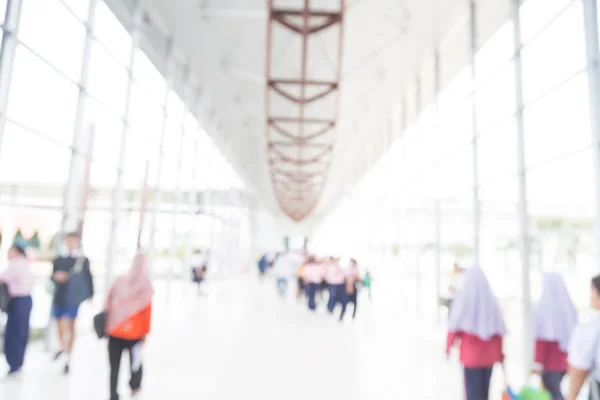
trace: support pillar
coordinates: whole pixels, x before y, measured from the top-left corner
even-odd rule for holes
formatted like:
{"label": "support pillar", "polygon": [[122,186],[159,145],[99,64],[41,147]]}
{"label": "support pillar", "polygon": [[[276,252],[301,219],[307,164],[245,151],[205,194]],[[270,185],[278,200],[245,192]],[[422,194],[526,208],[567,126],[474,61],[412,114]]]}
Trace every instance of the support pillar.
{"label": "support pillar", "polygon": [[[167,292],[166,299],[169,303],[172,284],[174,264],[177,257],[177,244],[176,240],[177,234],[177,223],[179,215],[179,206],[182,202],[181,178],[182,172],[182,160],[185,136],[191,134],[185,132],[185,119],[187,111],[185,109],[180,124],[180,133],[179,154],[177,164],[175,196],[172,212],[172,225],[171,244],[169,254],[169,263],[167,283]],[[186,87],[189,82],[190,73],[188,68],[186,74],[184,87]],[[187,109],[188,99],[184,97],[184,103]]]}
{"label": "support pillar", "polygon": [[128,65],[128,79],[125,102],[125,108],[123,116],[124,121],[119,153],[118,173],[112,197],[110,238],[109,240],[105,286],[106,291],[110,284],[115,266],[118,258],[119,246],[120,241],[118,236],[119,232],[120,216],[120,211],[122,207],[123,187],[122,188],[123,172],[127,139],[130,129],[128,121],[131,103],[131,96],[133,84],[133,67],[135,56],[135,51],[139,47],[140,37],[140,29],[143,22],[144,13],[143,0],[138,0],[136,4],[131,32],[132,40],[131,50]]}
{"label": "support pillar", "polygon": [[600,57],[598,35],[598,27],[597,0],[583,0],[585,37],[586,43],[587,68],[588,76],[588,90],[590,109],[590,118],[593,148],[595,172],[596,210],[596,253],[597,271],[600,271]]}
{"label": "support pillar", "polygon": [[[194,160],[191,173],[192,177],[191,182],[191,186],[188,193],[188,212],[187,216],[188,220],[188,233],[186,237],[184,271],[181,278],[184,282],[187,278],[187,274],[185,272],[185,268],[189,268],[191,265],[192,254],[197,248],[196,242],[198,225],[197,219],[198,211],[198,201],[197,203],[198,193],[197,179],[198,173],[198,164],[194,161],[200,159],[199,145],[198,130],[194,130],[196,131],[189,133],[195,136],[194,141],[194,150],[192,159]],[[190,105],[191,110],[196,109],[195,105]]]}
{"label": "support pillar", "polygon": [[512,12],[514,43],[514,47],[516,110],[518,181],[518,207],[519,229],[519,242],[521,262],[522,305],[524,346],[524,362],[525,374],[533,368],[533,336],[531,326],[532,317],[530,289],[531,249],[531,243],[529,227],[530,218],[528,208],[526,154],[524,121],[523,117],[524,107],[522,81],[522,63],[521,48],[522,50],[520,11],[521,0],[512,0]]}
{"label": "support pillar", "polygon": [[85,168],[87,156],[91,158],[93,153],[91,154],[82,155],[82,151],[91,139],[90,135],[92,126],[85,126],[84,118],[86,109],[87,95],[87,88],[89,77],[89,68],[91,56],[91,52],[94,39],[93,35],[95,22],[95,18],[98,0],[91,0],[89,5],[88,16],[88,21],[86,25],[86,33],[83,56],[78,87],[78,98],[75,121],[74,131],[71,148],[71,158],[68,178],[64,192],[62,218],[59,235],[59,241],[62,241],[66,232],[77,231],[79,220],[83,218],[81,214],[86,210],[80,210],[78,202],[81,198],[84,185],[83,178],[83,172]]}
{"label": "support pillar", "polygon": [[149,242],[147,250],[148,254],[150,273],[151,279],[154,271],[153,265],[156,259],[156,241],[157,219],[160,212],[161,189],[164,154],[164,145],[166,136],[168,116],[167,113],[167,105],[170,91],[173,84],[173,70],[174,66],[173,47],[172,39],[169,39],[167,46],[166,56],[167,74],[166,79],[167,85],[164,96],[163,112],[161,124],[161,135],[159,156],[157,166],[157,176],[155,185],[152,196],[150,235]]}
{"label": "support pillar", "polygon": [[470,38],[471,60],[471,74],[473,86],[472,107],[472,137],[473,177],[473,245],[474,265],[480,265],[480,222],[481,218],[479,188],[479,169],[478,138],[477,102],[476,83],[476,55],[478,50],[477,39],[477,5],[475,0],[470,0]]}
{"label": "support pillar", "polygon": [[18,42],[17,38],[20,20],[22,4],[22,0],[7,0],[4,27],[4,31],[2,39],[2,46],[0,50],[0,154],[1,156],[2,143],[4,134],[11,82],[16,50]]}
{"label": "support pillar", "polygon": [[[438,301],[436,305],[436,323],[440,324],[440,313],[439,300],[441,295],[441,264],[442,260],[441,225],[441,219],[442,217],[440,200],[435,202],[435,281],[436,301]],[[435,119],[436,135],[441,135],[440,125],[439,95],[441,90],[441,73],[439,49],[436,47],[434,54],[434,90],[436,114]]]}
{"label": "support pillar", "polygon": [[[441,223],[442,215],[441,206],[439,200],[435,204],[435,240],[434,244],[435,248],[435,281],[436,301],[439,301],[441,295],[440,291],[441,273],[442,250],[441,237]],[[436,323],[440,324],[440,309],[439,305],[436,305]]]}

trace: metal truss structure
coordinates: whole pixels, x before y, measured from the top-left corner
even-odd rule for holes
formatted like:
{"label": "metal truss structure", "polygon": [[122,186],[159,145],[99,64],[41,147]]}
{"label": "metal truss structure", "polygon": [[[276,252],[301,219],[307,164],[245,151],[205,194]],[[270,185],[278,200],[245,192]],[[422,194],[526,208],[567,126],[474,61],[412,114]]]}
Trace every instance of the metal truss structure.
{"label": "metal truss structure", "polygon": [[[269,10],[267,43],[266,118],[269,168],[274,191],[281,209],[293,220],[300,221],[310,215],[317,205],[325,184],[334,146],[334,131],[336,126],[343,40],[344,0],[340,0],[339,9],[334,11],[321,11],[311,8],[310,0],[304,0],[303,9],[280,9],[274,6],[273,0],[269,0]],[[315,43],[311,39],[332,29],[339,29],[336,70],[334,79],[324,80],[311,79],[309,72],[309,55]],[[300,46],[300,73],[295,76],[275,76],[273,66],[276,61],[273,57],[274,37],[274,26],[282,27],[300,38],[297,42]],[[335,107],[319,106],[319,102],[323,102],[334,100]],[[274,112],[273,108],[289,110],[284,116]],[[312,116],[315,106],[320,109],[319,117]],[[324,109],[326,116],[322,116]]]}

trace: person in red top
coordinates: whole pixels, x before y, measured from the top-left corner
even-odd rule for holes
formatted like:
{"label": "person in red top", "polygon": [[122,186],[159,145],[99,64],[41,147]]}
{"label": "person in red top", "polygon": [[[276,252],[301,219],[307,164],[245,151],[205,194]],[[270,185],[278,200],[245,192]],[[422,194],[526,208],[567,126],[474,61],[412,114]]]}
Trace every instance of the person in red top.
{"label": "person in red top", "polygon": [[483,272],[479,267],[473,267],[466,272],[462,289],[457,294],[453,302],[449,320],[446,351],[448,355],[456,342],[460,342],[460,361],[464,368],[465,391],[467,400],[489,400],[489,387],[494,363],[502,363],[504,359],[502,349],[503,337],[506,332],[505,323],[499,305]]}
{"label": "person in red top", "polygon": [[131,369],[130,387],[134,396],[140,390],[142,381],[141,347],[150,330],[151,313],[153,290],[148,274],[147,261],[146,255],[140,251],[136,255],[129,273],[118,278],[109,289],[105,303],[105,310],[107,315],[105,331],[109,339],[108,349],[111,372],[110,377],[110,400],[119,400],[119,395],[117,390],[121,357],[123,352],[126,348],[130,353]]}
{"label": "person in red top", "polygon": [[565,400],[560,390],[561,382],[568,368],[567,353],[572,333],[577,324],[578,318],[576,309],[570,297],[562,277],[556,273],[545,273],[543,281],[543,292],[536,309],[535,320],[535,360],[539,367],[544,386],[551,395],[553,400]]}

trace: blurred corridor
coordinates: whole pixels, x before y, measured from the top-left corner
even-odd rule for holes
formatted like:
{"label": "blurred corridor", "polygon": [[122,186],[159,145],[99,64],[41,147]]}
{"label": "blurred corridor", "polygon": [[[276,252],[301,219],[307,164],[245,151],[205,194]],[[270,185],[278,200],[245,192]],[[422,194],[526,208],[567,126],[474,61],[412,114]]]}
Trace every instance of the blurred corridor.
{"label": "blurred corridor", "polygon": [[[242,398],[273,400],[284,398],[292,400],[315,399],[385,399],[413,398],[424,399],[447,398],[457,399],[461,397],[461,369],[455,359],[447,363],[444,354],[445,335],[442,328],[436,328],[431,315],[421,319],[416,317],[412,292],[406,287],[400,291],[380,286],[371,303],[364,298],[356,321],[339,322],[325,314],[322,309],[315,315],[309,314],[304,303],[296,303],[295,299],[280,300],[270,279],[261,284],[249,276],[228,280],[211,282],[204,296],[197,296],[194,286],[176,283],[167,310],[165,282],[157,282],[156,307],[153,331],[148,340],[145,355],[146,375],[142,392],[137,398],[144,400],[183,399],[202,399],[219,400]],[[51,363],[49,354],[44,353],[41,342],[31,346],[23,376],[0,385],[0,398],[13,400],[54,399],[104,400],[108,397],[106,341],[98,341],[89,327],[77,342],[70,377],[61,376],[59,365]],[[121,384],[124,399],[129,399],[124,378]],[[501,385],[501,374],[496,374],[497,383]],[[90,320],[83,315],[82,321]]]}

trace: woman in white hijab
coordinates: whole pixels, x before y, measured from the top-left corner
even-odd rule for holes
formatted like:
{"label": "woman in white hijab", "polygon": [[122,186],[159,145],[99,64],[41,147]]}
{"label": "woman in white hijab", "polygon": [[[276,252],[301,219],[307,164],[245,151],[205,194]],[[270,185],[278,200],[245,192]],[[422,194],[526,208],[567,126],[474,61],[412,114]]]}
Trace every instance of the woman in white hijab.
{"label": "woman in white hijab", "polygon": [[484,273],[479,267],[473,267],[466,272],[464,279],[463,286],[454,299],[449,320],[446,352],[449,353],[455,342],[460,341],[460,361],[464,368],[465,387],[467,400],[489,400],[489,387],[494,364],[503,362],[504,358],[502,347],[506,329],[501,310]]}
{"label": "woman in white hijab", "polygon": [[535,362],[539,364],[544,385],[554,400],[563,400],[564,398],[560,390],[561,382],[568,368],[567,357],[567,352],[572,333],[577,323],[577,313],[562,277],[556,273],[545,273],[543,281],[543,292],[535,314]]}

